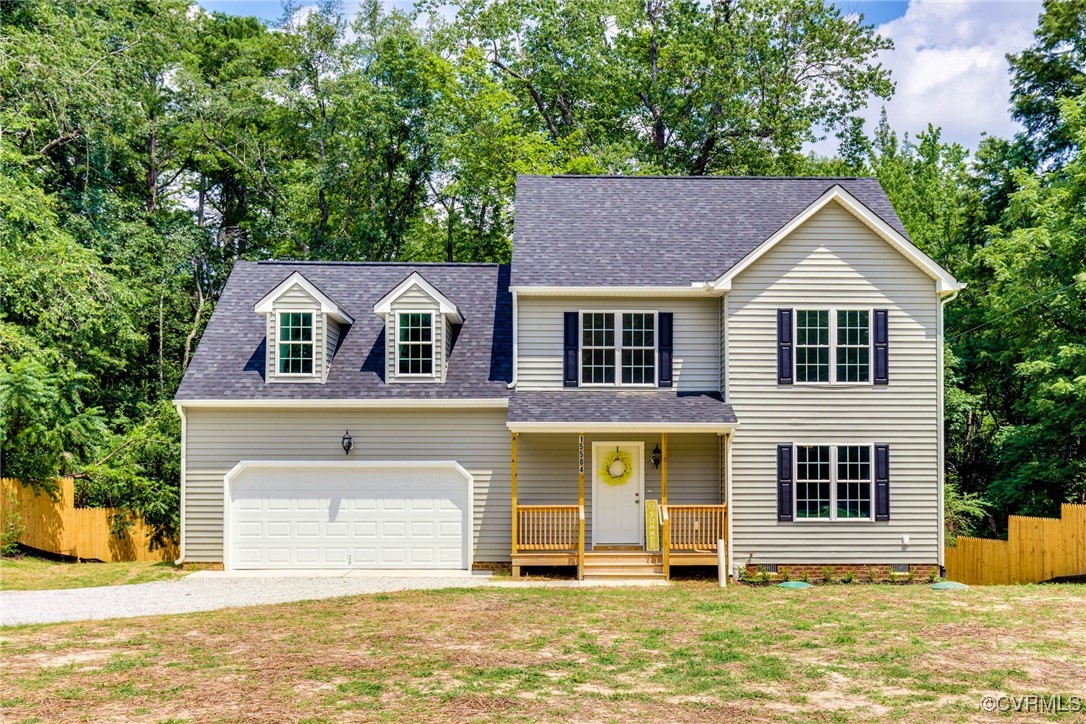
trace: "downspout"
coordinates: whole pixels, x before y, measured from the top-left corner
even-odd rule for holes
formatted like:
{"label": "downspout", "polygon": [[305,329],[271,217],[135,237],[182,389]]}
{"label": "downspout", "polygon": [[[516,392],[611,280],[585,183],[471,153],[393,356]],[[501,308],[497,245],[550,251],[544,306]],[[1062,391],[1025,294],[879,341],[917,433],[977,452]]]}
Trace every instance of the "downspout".
{"label": "downspout", "polygon": [[518,319],[518,295],[516,291],[512,291],[512,342],[513,362],[512,378],[508,386],[509,389],[514,389],[517,383],[519,350],[518,345],[518,328],[519,324]]}
{"label": "downspout", "polygon": [[175,561],[175,565],[183,565],[185,558],[185,551],[186,531],[185,527],[186,517],[186,495],[187,421],[183,404],[175,402],[176,408],[181,420],[181,439],[180,484],[180,537],[179,558]]}
{"label": "downspout", "polygon": [[945,382],[944,355],[945,337],[944,323],[945,317],[945,306],[956,299],[965,285],[961,286],[942,299],[938,308],[938,342],[937,357],[938,361],[937,416],[938,472],[937,482],[938,490],[937,503],[938,507],[937,556],[937,563],[942,570],[944,565],[945,549],[945,492],[945,416],[944,412]]}

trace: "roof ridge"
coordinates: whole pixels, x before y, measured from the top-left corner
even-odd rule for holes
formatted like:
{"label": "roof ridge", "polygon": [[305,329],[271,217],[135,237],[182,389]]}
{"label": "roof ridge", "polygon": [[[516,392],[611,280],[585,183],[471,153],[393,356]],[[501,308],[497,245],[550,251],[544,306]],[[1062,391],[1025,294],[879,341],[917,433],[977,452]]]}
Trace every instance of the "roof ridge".
{"label": "roof ridge", "polygon": [[270,259],[268,260],[256,260],[255,264],[268,265],[294,265],[317,266],[363,266],[386,267],[405,267],[409,268],[422,267],[499,267],[508,264],[485,262],[384,262],[362,261],[344,261],[330,260],[326,261]]}
{"label": "roof ridge", "polygon": [[521,178],[541,178],[583,180],[673,180],[696,181],[724,180],[741,181],[807,181],[816,182],[839,181],[878,181],[877,176],[788,176],[726,175],[665,175],[661,174],[635,175],[612,174],[608,175],[574,174],[554,174],[550,175],[530,174],[523,174]]}

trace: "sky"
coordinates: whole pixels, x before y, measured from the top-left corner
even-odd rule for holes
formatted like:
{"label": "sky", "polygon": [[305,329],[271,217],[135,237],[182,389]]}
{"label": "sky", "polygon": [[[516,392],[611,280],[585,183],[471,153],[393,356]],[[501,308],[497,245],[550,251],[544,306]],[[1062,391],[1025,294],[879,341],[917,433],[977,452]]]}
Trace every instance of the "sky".
{"label": "sky", "polygon": [[[1007,137],[1019,129],[1009,116],[1009,79],[1006,53],[1017,53],[1029,45],[1041,8],[1041,0],[834,0],[843,12],[863,14],[865,22],[876,26],[879,33],[894,40],[894,49],[883,53],[880,60],[890,70],[897,89],[892,99],[885,104],[890,124],[896,131],[914,136],[930,123],[943,129],[943,138],[974,150],[984,134]],[[196,0],[206,9],[240,15],[254,15],[272,23],[281,16],[281,0]],[[831,137],[808,147],[818,153],[829,156],[836,150],[837,140]],[[877,121],[883,104],[879,101],[864,110],[869,132]],[[383,0],[386,5],[407,11],[414,5],[413,0]],[[358,3],[346,0],[348,8]]]}

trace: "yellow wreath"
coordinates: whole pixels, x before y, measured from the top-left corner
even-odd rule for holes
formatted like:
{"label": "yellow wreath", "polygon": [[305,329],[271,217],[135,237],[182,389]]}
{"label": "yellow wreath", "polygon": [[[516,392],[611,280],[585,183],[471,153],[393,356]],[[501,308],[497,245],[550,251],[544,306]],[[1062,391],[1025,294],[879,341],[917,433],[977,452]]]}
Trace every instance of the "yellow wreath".
{"label": "yellow wreath", "polygon": [[[633,469],[633,465],[632,460],[629,454],[623,451],[616,449],[605,456],[602,462],[600,473],[603,482],[611,486],[619,486],[623,485],[630,479]],[[621,473],[614,474],[611,469],[615,463],[621,463],[622,467]]]}

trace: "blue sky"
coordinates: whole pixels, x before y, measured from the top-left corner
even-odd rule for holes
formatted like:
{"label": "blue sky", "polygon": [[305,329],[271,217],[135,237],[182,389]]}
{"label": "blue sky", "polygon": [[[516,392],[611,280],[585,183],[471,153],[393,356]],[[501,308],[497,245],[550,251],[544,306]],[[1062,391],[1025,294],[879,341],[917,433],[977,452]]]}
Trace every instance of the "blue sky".
{"label": "blue sky", "polygon": [[[835,0],[845,13],[862,13],[866,21],[895,42],[894,49],[883,54],[880,60],[891,72],[897,91],[886,107],[891,126],[913,136],[931,123],[942,128],[944,138],[974,149],[984,134],[1007,136],[1018,130],[1008,111],[1009,82],[1005,54],[1018,52],[1030,44],[1041,6],[1039,0]],[[254,15],[272,23],[281,16],[281,0],[196,0],[206,9],[241,15]],[[830,138],[810,146],[817,152],[831,154],[836,146],[836,139]],[[875,104],[864,111],[870,129],[878,117],[883,104]],[[387,5],[410,10],[414,0],[382,0]],[[357,0],[346,0],[345,5],[354,6]]]}

